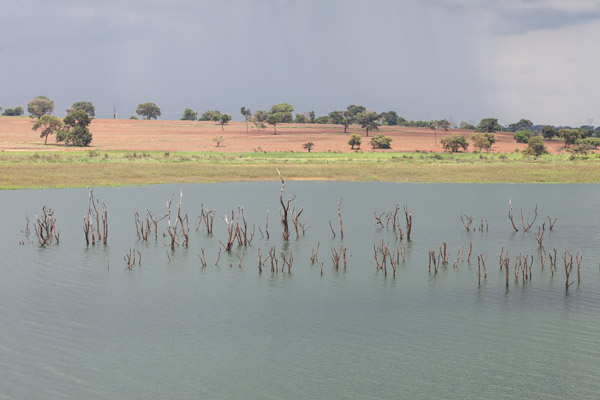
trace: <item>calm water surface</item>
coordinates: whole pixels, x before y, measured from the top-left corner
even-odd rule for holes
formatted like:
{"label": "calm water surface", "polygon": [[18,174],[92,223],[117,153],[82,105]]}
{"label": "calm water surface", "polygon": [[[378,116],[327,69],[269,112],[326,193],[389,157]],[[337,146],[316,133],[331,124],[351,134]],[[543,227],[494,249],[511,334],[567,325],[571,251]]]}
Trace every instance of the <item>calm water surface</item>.
{"label": "calm water surface", "polygon": [[[600,395],[600,215],[600,185],[489,185],[289,182],[286,189],[310,227],[303,238],[282,242],[278,211],[279,182],[148,186],[127,188],[97,188],[94,193],[109,209],[109,245],[85,246],[81,221],[87,209],[87,189],[0,191],[0,399],[293,399],[436,399],[598,399]],[[149,209],[159,215],[166,211],[165,202],[182,189],[184,210],[191,219],[190,247],[167,252],[161,241],[139,242],[135,233],[134,214]],[[376,228],[372,212],[393,209],[396,204],[407,205],[414,212],[412,242],[405,243],[407,256],[394,277],[376,270],[372,246],[383,238],[395,250],[394,233]],[[539,262],[535,231],[548,215],[559,218],[554,230],[543,237],[546,249],[582,251],[582,280],[565,292],[562,260],[554,277]],[[225,224],[220,217],[239,205],[244,206],[247,221],[258,229],[251,247],[234,247],[234,253],[245,256],[241,270],[237,256],[224,254],[215,267],[219,239],[225,241]],[[19,245],[27,214],[31,218],[45,205],[54,208],[62,243],[42,249],[36,244]],[[511,280],[508,291],[497,261],[501,246],[509,249],[511,261],[520,253],[535,255],[532,281],[525,284]],[[272,245],[295,255],[292,273],[258,273],[258,247],[264,255]],[[529,233],[514,232],[507,217],[510,198],[520,225],[520,207],[528,220],[538,203],[538,219]],[[202,205],[217,209],[213,237],[194,230],[193,222]],[[428,275],[427,253],[447,242],[451,261],[435,275]],[[460,221],[461,213],[473,214],[476,226],[481,216],[488,221],[489,231],[467,233]],[[342,243],[348,250],[348,268],[333,270],[330,249]],[[338,227],[337,202],[343,197],[344,239],[332,238],[328,222]],[[142,265],[128,271],[122,258],[132,246],[142,252]],[[488,278],[477,285],[476,254],[488,255]],[[473,242],[471,261],[451,267],[458,248]],[[270,204],[270,241],[258,234]],[[320,242],[319,263],[310,264],[310,252]],[[205,247],[208,266],[202,269],[198,255]]]}

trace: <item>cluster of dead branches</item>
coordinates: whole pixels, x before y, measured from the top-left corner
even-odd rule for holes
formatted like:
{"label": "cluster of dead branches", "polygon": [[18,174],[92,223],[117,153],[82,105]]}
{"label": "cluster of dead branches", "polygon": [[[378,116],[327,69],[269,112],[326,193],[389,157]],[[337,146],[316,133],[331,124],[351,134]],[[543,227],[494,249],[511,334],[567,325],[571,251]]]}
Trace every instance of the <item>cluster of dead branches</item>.
{"label": "cluster of dead branches", "polygon": [[[105,245],[107,244],[108,226],[107,210],[104,203],[100,204],[99,200],[94,199],[93,190],[89,189],[88,210],[83,219],[83,230],[87,246],[90,244],[95,245],[96,241],[96,232],[97,234],[98,241],[102,241]],[[100,229],[102,224],[102,230]]]}
{"label": "cluster of dead branches", "polygon": [[[527,232],[533,225],[537,217],[537,204],[536,204],[534,213],[534,217],[532,221],[531,222],[526,224],[524,218],[523,214],[522,209],[520,211],[523,230],[525,232]],[[509,212],[508,216],[515,231],[519,231],[515,224],[511,199],[509,199]]]}
{"label": "cluster of dead branches", "polygon": [[[341,210],[342,199],[340,199],[340,201],[338,204],[337,210],[339,219],[340,229],[340,236],[343,241],[344,234],[343,229],[343,224]],[[334,230],[330,219],[329,224],[333,236],[335,239],[336,235],[335,230]]]}
{"label": "cluster of dead branches", "polygon": [[335,270],[339,269],[340,260],[343,260],[344,265],[344,269],[345,269],[347,265],[347,261],[346,254],[347,248],[342,246],[341,244],[339,250],[333,247],[331,249],[331,254],[333,265]]}
{"label": "cluster of dead branches", "polygon": [[[264,266],[269,262],[271,267],[271,273],[275,273],[279,272],[279,260],[275,246],[270,246],[268,255],[263,259],[260,248],[258,250],[258,265],[259,273],[261,273]],[[289,275],[294,261],[293,253],[290,251],[288,255],[282,250],[279,255],[281,258],[282,263],[281,272],[284,272],[286,267],[287,267]]]}
{"label": "cluster of dead branches", "polygon": [[[473,223],[473,216],[464,214],[462,215],[461,216],[461,221],[467,232],[470,232],[472,223]],[[488,223],[481,215],[480,222],[480,223],[477,229],[478,230],[481,232],[486,231],[487,233],[488,229]],[[474,228],[473,227],[473,231],[477,230]]]}
{"label": "cluster of dead branches", "polygon": [[213,230],[214,219],[216,211],[215,209],[211,210],[204,210],[203,204],[201,204],[201,211],[200,215],[196,218],[195,223],[195,228],[197,233],[200,229],[203,223],[204,223],[207,234],[212,234]]}
{"label": "cluster of dead branches", "polygon": [[26,229],[22,230],[21,231],[23,235],[24,239],[20,240],[19,243],[21,245],[25,245],[26,242],[30,244],[34,243],[30,240],[30,230],[29,225],[30,221],[28,216],[25,216],[26,221],[25,228]]}
{"label": "cluster of dead branches", "polygon": [[[570,274],[572,270],[573,266],[573,254],[567,249],[564,253],[562,257],[564,264],[566,278],[565,285],[565,289],[568,290],[569,286],[575,282],[569,280],[570,278]],[[582,255],[581,257],[578,251],[575,256],[575,261],[577,265],[577,277],[578,283],[580,280],[580,267],[582,260]]]}
{"label": "cluster of dead branches", "polygon": [[319,241],[316,250],[315,249],[311,249],[311,255],[310,259],[311,261],[311,265],[315,265],[314,264],[318,258],[318,253],[320,245],[320,243]]}
{"label": "cluster of dead branches", "polygon": [[[238,246],[247,246],[251,244],[255,233],[255,228],[253,225],[253,230],[249,234],[247,221],[246,221],[243,207],[239,206],[238,207],[237,217],[233,209],[231,212],[231,221],[227,218],[227,214],[223,218],[227,226],[227,238],[225,244],[219,240],[219,242],[227,252],[230,252],[237,239]],[[240,215],[242,219],[240,224]]]}
{"label": "cluster of dead branches", "polygon": [[169,214],[166,214],[159,218],[157,218],[147,209],[146,217],[145,221],[140,220],[139,212],[136,211],[135,218],[136,232],[139,240],[147,241],[149,235],[152,231],[152,226],[154,229],[155,242],[158,240],[158,223],[169,216]]}
{"label": "cluster of dead branches", "polygon": [[[50,245],[54,240],[58,245],[60,241],[60,232],[56,228],[56,221],[53,210],[44,206],[42,209],[42,216],[35,215],[36,221],[34,224],[34,228],[38,241],[41,246]],[[25,229],[28,230],[28,227]]]}
{"label": "cluster of dead branches", "polygon": [[[166,205],[167,209],[167,234],[169,235],[170,241],[168,245],[171,249],[175,249],[175,245],[187,247],[189,242],[189,223],[187,213],[183,216],[181,215],[182,197],[182,191],[180,191],[180,196],[179,201],[177,204],[177,213],[173,222],[171,216],[172,204],[174,200],[174,193],[170,201],[167,201]],[[167,236],[163,233],[165,237]]]}
{"label": "cluster of dead branches", "polygon": [[478,257],[478,268],[476,272],[478,277],[478,281],[480,284],[481,278],[481,267],[483,266],[484,279],[488,278],[487,277],[487,271],[485,263],[487,259],[487,256],[484,257],[483,254],[479,253],[481,254]]}
{"label": "cluster of dead branches", "polygon": [[377,270],[382,270],[386,276],[387,274],[387,262],[389,261],[393,271],[393,275],[395,278],[397,266],[401,263],[400,262],[401,257],[403,262],[405,261],[406,253],[406,249],[402,243],[401,246],[397,246],[394,251],[390,250],[389,245],[385,243],[382,238],[378,244],[373,246],[374,250],[374,256],[377,266]]}
{"label": "cluster of dead branches", "polygon": [[135,266],[136,262],[136,253],[137,255],[137,264],[141,266],[142,257],[141,252],[136,250],[135,248],[129,248],[129,252],[125,254],[124,259],[126,266],[127,269],[130,270]]}
{"label": "cluster of dead branches", "polygon": [[[403,233],[398,215],[401,206],[397,204],[394,210],[387,210],[378,215],[376,211],[374,211],[375,224],[382,229],[384,228],[389,230],[390,224],[397,240],[403,240]],[[405,231],[407,240],[410,241],[410,237],[412,228],[412,210],[408,210],[407,206],[404,206],[404,210],[406,226]],[[385,220],[385,224],[383,223],[382,218],[386,219]]]}
{"label": "cluster of dead branches", "polygon": [[534,258],[533,255],[524,255],[520,254],[515,260],[514,267],[514,275],[516,283],[519,279],[519,275],[521,275],[523,284],[524,283],[532,279],[532,270]]}

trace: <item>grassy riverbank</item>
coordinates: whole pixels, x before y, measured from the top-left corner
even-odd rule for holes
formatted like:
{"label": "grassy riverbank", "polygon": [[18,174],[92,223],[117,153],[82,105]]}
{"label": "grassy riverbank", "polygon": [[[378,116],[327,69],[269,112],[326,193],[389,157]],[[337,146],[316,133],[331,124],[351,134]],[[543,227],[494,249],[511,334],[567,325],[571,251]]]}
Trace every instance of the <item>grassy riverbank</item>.
{"label": "grassy riverbank", "polygon": [[600,155],[595,154],[571,160],[569,154],[544,156],[537,159],[525,157],[519,153],[503,154],[466,154],[360,152],[347,154],[335,153],[275,152],[227,153],[197,152],[161,152],[91,151],[47,152],[0,152],[0,189],[131,185],[163,183],[206,182],[279,179],[274,168],[279,168],[286,179],[313,180],[418,182],[452,182],[563,183],[600,183]]}

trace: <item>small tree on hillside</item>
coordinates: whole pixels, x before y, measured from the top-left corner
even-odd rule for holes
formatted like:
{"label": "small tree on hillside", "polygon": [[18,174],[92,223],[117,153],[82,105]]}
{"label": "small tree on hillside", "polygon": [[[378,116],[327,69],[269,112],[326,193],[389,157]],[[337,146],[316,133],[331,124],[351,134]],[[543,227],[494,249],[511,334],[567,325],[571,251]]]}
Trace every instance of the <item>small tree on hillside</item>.
{"label": "small tree on hillside", "polygon": [[356,134],[351,134],[350,139],[348,142],[349,145],[351,145],[351,149],[354,150],[356,145],[356,148],[360,148],[361,143],[362,139],[360,135]]}
{"label": "small tree on hillside", "polygon": [[522,130],[530,130],[533,125],[533,124],[530,120],[524,119],[520,119],[517,123],[509,124],[508,126],[508,130],[514,132]]}
{"label": "small tree on hillside", "polygon": [[282,104],[273,105],[270,110],[267,117],[266,122],[274,126],[274,134],[278,133],[277,132],[277,123],[288,123],[293,121],[292,114],[294,110],[292,106],[286,103],[280,103]]}
{"label": "small tree on hillside", "polygon": [[548,125],[545,126],[541,128],[543,129],[541,130],[543,138],[546,139],[551,139],[559,135],[558,130],[552,126]]}
{"label": "small tree on hillside", "polygon": [[252,113],[250,109],[246,109],[246,107],[241,107],[240,111],[244,118],[246,123],[246,128],[248,134],[249,131],[248,123],[252,115]]}
{"label": "small tree on hillside", "polygon": [[475,133],[471,135],[471,139],[473,146],[479,149],[480,154],[484,148],[488,152],[490,151],[491,147],[495,142],[495,138],[493,133]]}
{"label": "small tree on hillside", "polygon": [[268,117],[268,113],[266,111],[260,110],[253,115],[252,119],[253,123],[257,129],[257,132],[260,133],[260,129],[264,129],[267,127],[264,123]]}
{"label": "small tree on hillside", "polygon": [[220,115],[220,111],[216,111],[208,110],[203,113],[199,119],[201,121],[215,121],[219,119],[217,118],[216,120],[215,117],[219,115]]}
{"label": "small tree on hillside", "polygon": [[136,114],[137,114],[148,120],[152,119],[156,120],[161,114],[161,110],[155,103],[149,102],[147,103],[143,103],[138,105],[136,110]]}
{"label": "small tree on hillside", "polygon": [[303,148],[307,150],[310,153],[313,147],[314,147],[314,143],[313,142],[309,142],[304,144],[303,143]]}
{"label": "small tree on hillside", "polygon": [[458,134],[451,134],[441,138],[441,143],[446,151],[454,152],[458,152],[461,146],[465,152],[469,145],[464,135]]}
{"label": "small tree on hillside", "polygon": [[227,114],[221,114],[218,121],[221,126],[223,132],[224,128],[224,125],[228,123],[232,119],[231,115]]}
{"label": "small tree on hillside", "polygon": [[88,126],[91,122],[89,115],[83,110],[78,110],[66,116],[63,121],[65,129],[57,133],[57,141],[64,141],[66,145],[79,146],[88,146],[92,139],[92,135],[89,131]]}
{"label": "small tree on hillside", "polygon": [[371,139],[370,143],[373,149],[390,149],[391,147],[391,143],[392,139],[389,137],[382,135],[384,134],[379,134]]}
{"label": "small tree on hillside", "polygon": [[32,130],[36,131],[41,128],[40,137],[44,139],[44,144],[47,144],[47,139],[50,134],[54,134],[61,130],[63,126],[62,121],[57,117],[49,115],[44,115],[33,125]]}
{"label": "small tree on hillside", "polygon": [[307,119],[305,115],[303,114],[296,114],[294,119],[293,122],[295,123],[299,123],[303,124],[307,123]]}
{"label": "small tree on hillside", "polygon": [[28,102],[27,109],[31,116],[39,119],[44,115],[48,114],[52,114],[54,110],[54,104],[51,100],[44,96],[39,96]]}
{"label": "small tree on hillside", "polygon": [[66,110],[67,114],[74,113],[72,112],[81,110],[87,113],[90,118],[94,118],[95,116],[95,108],[93,104],[91,102],[87,101],[81,101],[79,102],[75,102],[72,107]]}
{"label": "small tree on hillside", "polygon": [[189,108],[185,108],[183,115],[180,120],[196,121],[198,114],[198,112],[196,112]]}
{"label": "small tree on hillside", "polygon": [[375,130],[379,130],[379,125],[378,120],[380,119],[379,115],[375,112],[369,112],[367,113],[361,113],[356,116],[356,120],[366,132],[366,136],[369,137],[369,131]]}
{"label": "small tree on hillside", "polygon": [[482,132],[493,133],[502,130],[502,126],[498,124],[498,120],[494,118],[485,118],[480,121],[480,122],[476,129],[477,132]]}
{"label": "small tree on hillside", "polygon": [[530,131],[526,130],[518,130],[513,136],[517,143],[528,143],[528,141],[531,137],[532,135]]}
{"label": "small tree on hillside", "polygon": [[571,145],[574,145],[578,139],[584,138],[586,136],[584,131],[580,129],[570,129],[564,128],[559,130],[559,136],[565,140],[565,147],[567,147]]}
{"label": "small tree on hillside", "polygon": [[538,157],[543,154],[547,154],[547,150],[543,142],[542,138],[538,136],[539,137],[531,137],[528,141],[528,146],[525,150],[525,154],[534,155],[532,156]]}

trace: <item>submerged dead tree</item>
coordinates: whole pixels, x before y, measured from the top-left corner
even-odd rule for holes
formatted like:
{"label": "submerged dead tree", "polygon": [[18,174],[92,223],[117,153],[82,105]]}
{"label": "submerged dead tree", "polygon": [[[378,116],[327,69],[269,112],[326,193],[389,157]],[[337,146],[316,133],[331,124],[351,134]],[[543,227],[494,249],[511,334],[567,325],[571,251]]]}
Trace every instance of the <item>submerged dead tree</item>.
{"label": "submerged dead tree", "polygon": [[50,245],[54,240],[58,245],[60,241],[60,232],[56,228],[56,221],[53,210],[44,206],[42,209],[42,216],[35,215],[36,220],[34,224],[34,229],[40,245],[43,246]]}
{"label": "submerged dead tree", "polygon": [[89,189],[88,206],[88,210],[83,219],[83,231],[87,246],[88,244],[96,245],[96,233],[99,243],[101,240],[103,244],[107,245],[108,225],[107,209],[104,203],[100,204],[99,200],[95,199],[94,200],[93,189]]}
{"label": "submerged dead tree", "polygon": [[[173,221],[171,217],[171,210],[174,199],[174,193],[170,201],[166,201],[167,213],[167,233],[170,239],[170,243],[168,245],[171,249],[175,249],[175,245],[179,246],[182,245],[187,247],[189,242],[189,223],[187,213],[183,217],[181,212],[182,202],[182,191],[180,191],[180,197],[177,206],[177,213]],[[163,233],[165,237],[167,236]]]}
{"label": "submerged dead tree", "polygon": [[[521,219],[522,223],[523,231],[526,232],[532,227],[537,217],[537,204],[536,204],[534,212],[534,217],[532,221],[526,224],[524,218],[523,214],[522,209],[520,209]],[[514,216],[511,199],[509,199],[509,212],[508,216],[515,231],[519,231],[519,230],[516,226],[514,220]]]}
{"label": "submerged dead tree", "polygon": [[280,192],[280,201],[282,208],[280,211],[281,217],[281,222],[283,229],[283,240],[289,240],[289,232],[288,217],[288,213],[290,213],[290,204],[294,200],[296,196],[292,197],[288,196],[287,200],[288,201],[284,202],[283,197],[283,193],[286,185],[284,180],[278,168],[277,172],[281,180],[282,185]]}

